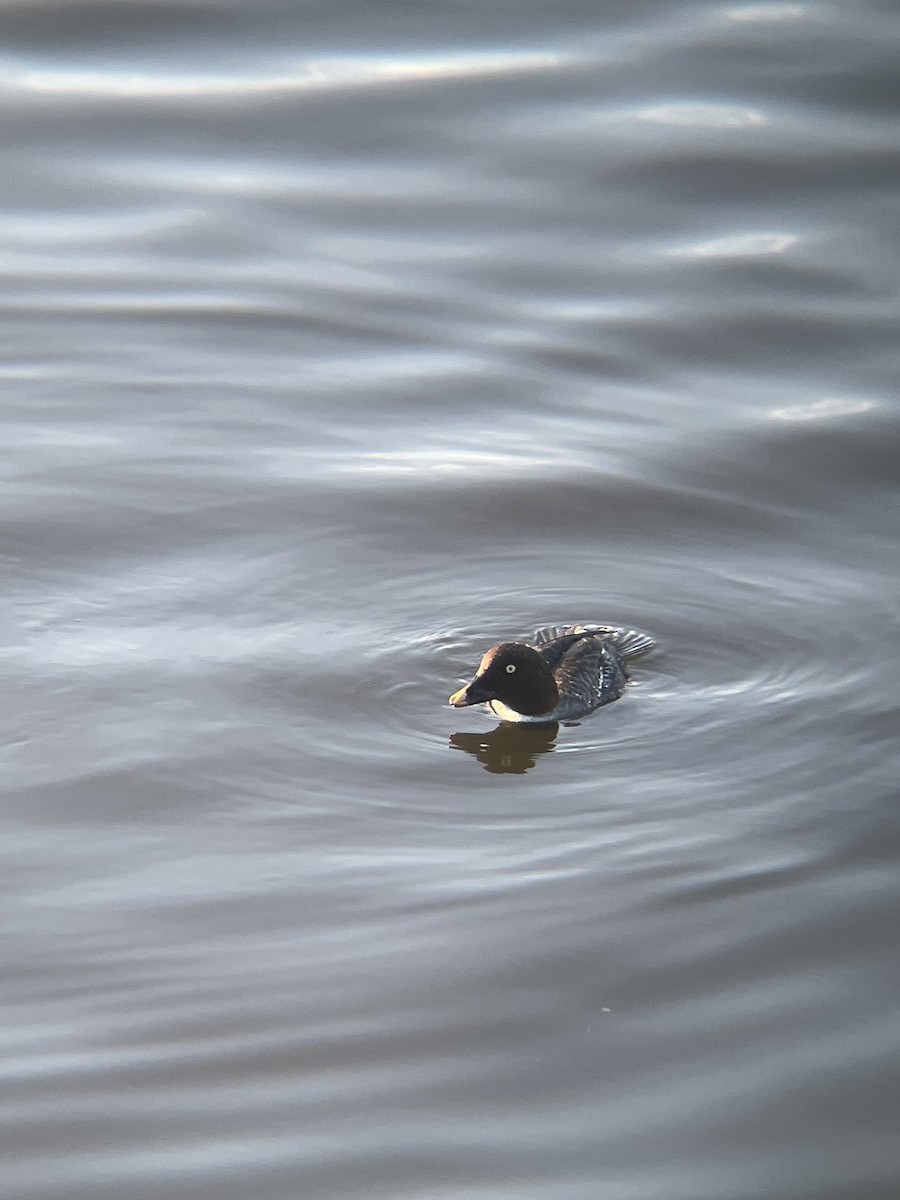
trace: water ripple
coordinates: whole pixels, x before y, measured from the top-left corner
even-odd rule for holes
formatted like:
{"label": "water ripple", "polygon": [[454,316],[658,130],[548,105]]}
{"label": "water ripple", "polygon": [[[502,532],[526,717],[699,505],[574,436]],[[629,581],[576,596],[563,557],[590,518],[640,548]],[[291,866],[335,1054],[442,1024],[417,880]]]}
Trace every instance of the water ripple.
{"label": "water ripple", "polygon": [[282,72],[267,77],[245,74],[206,76],[193,72],[182,75],[104,70],[25,69],[8,66],[0,79],[0,88],[9,92],[58,97],[81,97],[119,101],[126,99],[168,99],[209,101],[276,97],[289,94],[326,92],[406,84],[522,75],[557,69],[561,60],[557,54],[529,52],[486,52],[424,55],[420,57],[342,57],[315,59],[287,65]]}

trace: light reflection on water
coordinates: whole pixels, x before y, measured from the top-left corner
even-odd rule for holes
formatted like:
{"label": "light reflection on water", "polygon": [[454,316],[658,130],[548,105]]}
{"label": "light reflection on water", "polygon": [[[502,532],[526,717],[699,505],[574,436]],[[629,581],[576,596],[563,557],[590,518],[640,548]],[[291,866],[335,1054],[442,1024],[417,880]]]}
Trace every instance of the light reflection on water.
{"label": "light reflection on water", "polygon": [[875,401],[847,396],[848,397],[827,397],[802,404],[769,410],[767,415],[773,419],[783,421],[828,421],[843,417],[856,416],[869,412],[876,408]]}
{"label": "light reflection on water", "polygon": [[636,120],[664,125],[694,128],[724,128],[733,129],[766,125],[770,120],[762,113],[754,110],[722,105],[691,103],[672,103],[635,110],[633,116]]}
{"label": "light reflection on water", "polygon": [[7,71],[4,88],[43,95],[117,99],[142,99],[167,98],[210,100],[337,90],[407,82],[426,83],[432,81],[475,78],[553,69],[561,63],[557,54],[495,51],[443,56],[430,55],[419,58],[341,58],[301,61],[271,77],[250,77],[245,73],[223,76],[205,76],[193,72],[184,75],[144,74],[135,71],[43,70]]}
{"label": "light reflection on water", "polygon": [[799,244],[799,238],[793,235],[784,233],[743,233],[737,235],[718,238],[708,241],[668,249],[664,252],[671,257],[723,258],[734,258],[757,257],[784,253]]}

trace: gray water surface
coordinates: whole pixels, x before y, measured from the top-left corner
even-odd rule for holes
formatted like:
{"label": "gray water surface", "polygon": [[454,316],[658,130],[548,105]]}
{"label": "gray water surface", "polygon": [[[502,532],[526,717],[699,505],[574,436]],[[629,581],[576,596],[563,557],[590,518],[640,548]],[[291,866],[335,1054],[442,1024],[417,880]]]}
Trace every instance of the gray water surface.
{"label": "gray water surface", "polygon": [[[898,903],[898,349],[900,18],[889,3],[484,5],[480,6],[33,2],[0,10],[4,150],[2,340],[3,757],[0,1192],[18,1200],[374,1200],[895,1200],[900,1172],[896,934]],[[581,620],[629,623],[657,639],[623,699],[574,726],[519,730],[445,703],[490,643]]]}

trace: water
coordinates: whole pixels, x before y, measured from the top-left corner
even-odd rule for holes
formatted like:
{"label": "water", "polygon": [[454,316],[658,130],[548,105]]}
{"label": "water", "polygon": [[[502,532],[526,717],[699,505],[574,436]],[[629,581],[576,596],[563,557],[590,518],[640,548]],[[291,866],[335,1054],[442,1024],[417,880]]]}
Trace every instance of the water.
{"label": "water", "polygon": [[[3,688],[2,1192],[19,1200],[95,1198],[570,1200],[885,1200],[896,1196],[898,1075],[896,1004],[897,525],[898,16],[888,3],[461,7],[35,3],[4,7],[3,378]],[[578,619],[630,623],[658,639],[624,699],[573,727],[515,730],[445,703],[491,642]]]}

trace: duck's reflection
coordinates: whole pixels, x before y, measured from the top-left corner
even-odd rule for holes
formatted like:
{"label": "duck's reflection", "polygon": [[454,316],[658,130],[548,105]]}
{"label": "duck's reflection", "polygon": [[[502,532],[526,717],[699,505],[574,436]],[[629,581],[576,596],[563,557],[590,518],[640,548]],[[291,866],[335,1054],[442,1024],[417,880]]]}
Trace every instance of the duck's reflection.
{"label": "duck's reflection", "polygon": [[492,730],[484,733],[462,732],[451,734],[449,741],[450,747],[463,750],[475,757],[488,772],[523,774],[535,766],[539,758],[554,749],[559,728],[558,722],[541,725],[516,724],[504,722]]}

